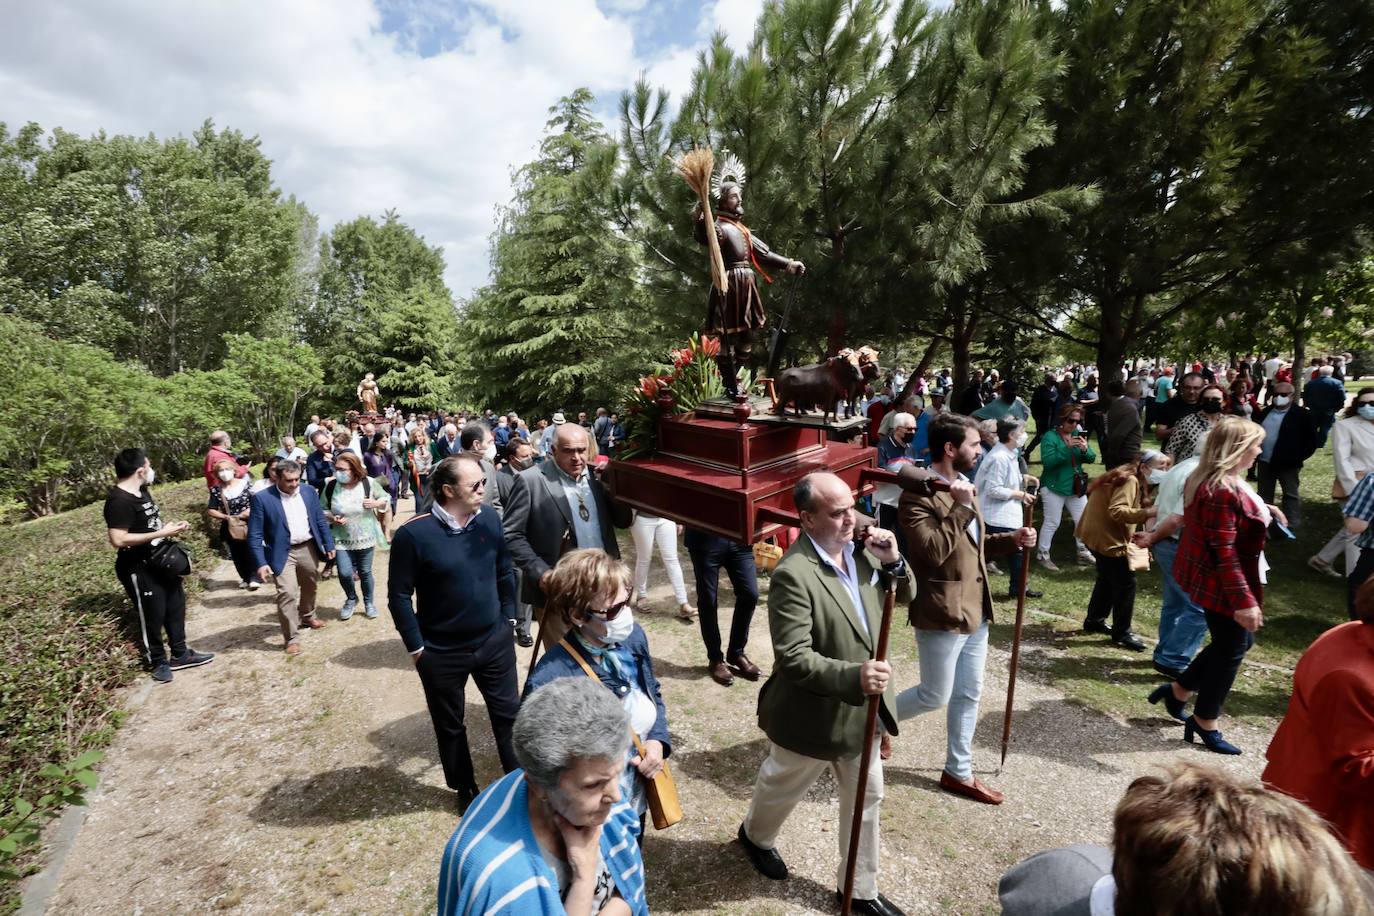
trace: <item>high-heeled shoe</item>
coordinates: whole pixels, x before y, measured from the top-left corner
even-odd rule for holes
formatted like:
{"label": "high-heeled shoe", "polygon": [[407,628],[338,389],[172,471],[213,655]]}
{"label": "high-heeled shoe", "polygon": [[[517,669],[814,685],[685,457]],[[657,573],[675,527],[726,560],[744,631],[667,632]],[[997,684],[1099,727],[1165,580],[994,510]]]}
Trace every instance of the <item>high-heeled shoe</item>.
{"label": "high-heeled shoe", "polygon": [[1182,722],[1187,721],[1188,717],[1184,714],[1185,701],[1178,700],[1173,692],[1172,684],[1166,683],[1152,691],[1148,698],[1149,702],[1156,705],[1162,700],[1167,711],[1172,717]]}
{"label": "high-heeled shoe", "polygon": [[1184,739],[1191,744],[1195,733],[1201,740],[1204,746],[1211,752],[1230,755],[1238,755],[1243,754],[1241,750],[1224,739],[1219,730],[1206,730],[1199,726],[1193,716],[1189,716],[1185,721]]}

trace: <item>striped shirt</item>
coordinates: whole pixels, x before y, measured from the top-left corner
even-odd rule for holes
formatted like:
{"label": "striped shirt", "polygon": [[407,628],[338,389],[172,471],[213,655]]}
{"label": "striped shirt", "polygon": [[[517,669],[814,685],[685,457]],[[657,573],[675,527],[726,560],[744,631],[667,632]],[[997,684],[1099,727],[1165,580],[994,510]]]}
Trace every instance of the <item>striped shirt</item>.
{"label": "striped shirt", "polygon": [[1371,524],[1356,539],[1355,543],[1361,550],[1374,548],[1374,474],[1370,474],[1360,479],[1342,509],[1343,516],[1356,518]]}
{"label": "striped shirt", "polygon": [[[545,860],[530,824],[528,809],[528,784],[520,768],[487,787],[472,803],[444,850],[438,885],[438,915],[443,916],[477,916],[481,914],[565,914],[557,877]],[[612,808],[600,836],[600,851],[620,895],[628,903],[634,916],[648,916],[646,893],[641,851],[635,838],[640,818],[630,806],[621,801]]]}

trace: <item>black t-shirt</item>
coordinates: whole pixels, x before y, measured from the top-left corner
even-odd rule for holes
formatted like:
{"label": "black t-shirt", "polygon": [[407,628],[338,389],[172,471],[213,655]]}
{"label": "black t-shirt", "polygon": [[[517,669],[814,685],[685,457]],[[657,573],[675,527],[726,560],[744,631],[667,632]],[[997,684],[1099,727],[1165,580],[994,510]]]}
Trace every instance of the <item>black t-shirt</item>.
{"label": "black t-shirt", "polygon": [[[149,533],[163,528],[160,512],[148,489],[144,487],[136,497],[117,486],[110,488],[104,507],[104,517],[107,528],[125,529],[132,534]],[[122,570],[146,560],[151,550],[151,544],[144,544],[133,547],[119,549],[116,567]]]}
{"label": "black t-shirt", "polygon": [[1165,403],[1157,406],[1155,417],[1155,423],[1171,428],[1184,418],[1199,411],[1201,407],[1200,400],[1189,405],[1181,396],[1176,396]]}

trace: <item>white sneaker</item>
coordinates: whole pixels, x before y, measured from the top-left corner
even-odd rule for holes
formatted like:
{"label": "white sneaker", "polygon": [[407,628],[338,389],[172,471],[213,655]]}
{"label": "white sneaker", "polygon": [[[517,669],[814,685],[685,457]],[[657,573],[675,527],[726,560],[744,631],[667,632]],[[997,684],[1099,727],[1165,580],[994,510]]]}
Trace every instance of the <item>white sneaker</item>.
{"label": "white sneaker", "polygon": [[998,576],[1002,575],[1002,571],[997,564],[989,562],[987,565],[987,571],[989,576]]}
{"label": "white sneaker", "polygon": [[242,581],[237,585],[241,590],[249,588],[249,583]]}
{"label": "white sneaker", "polygon": [[252,591],[258,591],[261,587],[261,583],[254,581],[249,581],[246,586],[247,590]]}
{"label": "white sneaker", "polygon": [[1044,555],[1037,558],[1042,568],[1050,572],[1059,572],[1060,568],[1053,562],[1049,555]]}
{"label": "white sneaker", "polygon": [[1090,552],[1079,552],[1077,555],[1077,563],[1081,566],[1095,566],[1095,559]]}
{"label": "white sneaker", "polygon": [[1319,555],[1314,555],[1308,559],[1308,566],[1311,568],[1328,576],[1335,578],[1344,578],[1340,572],[1335,569]]}

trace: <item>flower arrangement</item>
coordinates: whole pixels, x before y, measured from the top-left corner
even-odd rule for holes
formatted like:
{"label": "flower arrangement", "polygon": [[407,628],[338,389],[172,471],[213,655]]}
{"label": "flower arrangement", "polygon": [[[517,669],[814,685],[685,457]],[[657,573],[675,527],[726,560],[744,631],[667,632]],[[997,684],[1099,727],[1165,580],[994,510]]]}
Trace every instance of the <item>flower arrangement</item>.
{"label": "flower arrangement", "polygon": [[626,458],[653,453],[656,447],[658,421],[663,417],[692,410],[703,401],[724,395],[723,385],[715,360],[720,351],[720,339],[694,333],[684,347],[670,349],[668,363],[657,367],[657,371],[639,379],[622,400],[621,410],[626,436],[626,447],[619,457]]}

